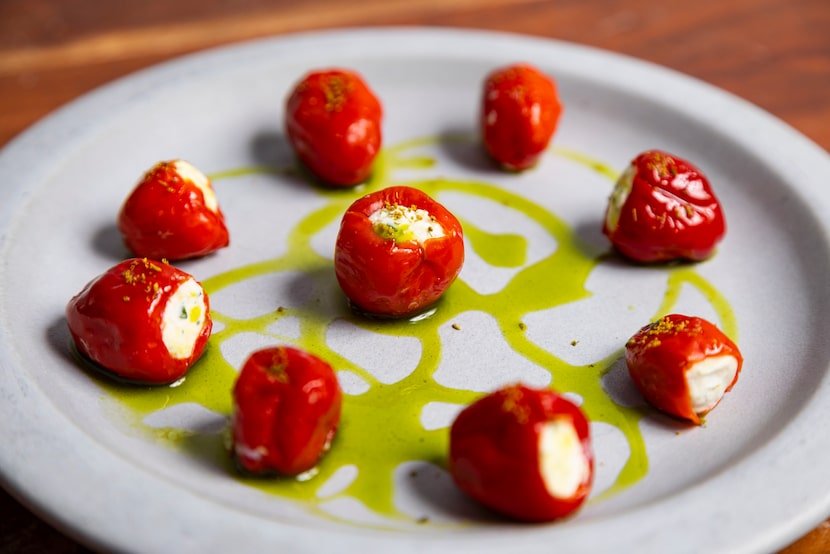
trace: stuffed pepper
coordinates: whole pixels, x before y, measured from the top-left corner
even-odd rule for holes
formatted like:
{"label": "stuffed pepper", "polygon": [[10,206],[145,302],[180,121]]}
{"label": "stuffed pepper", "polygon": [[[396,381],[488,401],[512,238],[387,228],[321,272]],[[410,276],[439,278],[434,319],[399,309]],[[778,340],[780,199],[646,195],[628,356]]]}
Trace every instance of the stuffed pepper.
{"label": "stuffed pepper", "polygon": [[312,354],[291,346],[278,346],[259,350],[250,355],[241,370],[233,390],[232,440],[234,457],[239,468],[246,474],[295,476],[313,469],[329,449],[339,424],[342,400],[342,394],[336,375],[329,364]]}
{"label": "stuffed pepper", "polygon": [[293,88],[286,102],[286,133],[290,144],[301,162],[322,181],[333,186],[353,186],[365,181],[371,174],[373,163],[380,150],[382,141],[382,110],[381,103],[359,74],[350,70],[337,68],[315,71],[308,74]]}
{"label": "stuffed pepper", "polygon": [[335,247],[335,272],[339,284],[355,309],[366,314],[390,317],[406,317],[415,315],[432,306],[453,282],[461,271],[464,258],[464,244],[461,224],[451,212],[424,192],[406,185],[386,188],[363,197],[350,206],[343,216]]}
{"label": "stuffed pepper", "polygon": [[588,421],[578,406],[549,389],[534,389],[518,384],[508,386],[483,397],[466,408],[457,416],[450,429],[449,468],[454,480],[462,491],[489,508],[515,519],[536,522],[558,519],[574,513],[583,503],[590,492],[593,481],[593,455]]}
{"label": "stuffed pepper", "polygon": [[179,380],[203,353],[212,329],[208,296],[193,276],[168,264],[147,259],[134,258],[123,261],[89,282],[66,306],[66,316],[69,329],[78,351],[84,356],[105,370],[120,378],[141,383],[164,384]]}
{"label": "stuffed pepper", "polygon": [[702,172],[690,163],[680,158],[658,150],[649,150],[637,156],[620,177],[610,197],[603,226],[603,232],[619,252],[630,259],[640,262],[661,262],[679,259],[699,261],[710,257],[726,232],[724,214],[708,180]]}
{"label": "stuffed pepper", "polygon": [[208,177],[185,160],[172,160],[158,163],[145,174],[123,204],[117,219],[118,227],[126,245],[136,256],[157,259],[179,260],[203,256],[229,245],[229,233],[215,193]]}
{"label": "stuffed pepper", "polygon": [[634,383],[648,402],[665,413],[699,424],[702,416],[711,411],[734,386],[738,379],[744,359],[735,343],[713,324],[702,318],[675,314],[663,317],[641,329],[627,341],[625,349],[626,364]]}
{"label": "stuffed pepper", "polygon": [[554,80],[529,64],[523,63],[500,68],[489,74],[484,82],[480,121],[485,149],[496,162],[506,169],[516,171],[527,169],[535,165],[547,147],[556,129],[562,110]]}

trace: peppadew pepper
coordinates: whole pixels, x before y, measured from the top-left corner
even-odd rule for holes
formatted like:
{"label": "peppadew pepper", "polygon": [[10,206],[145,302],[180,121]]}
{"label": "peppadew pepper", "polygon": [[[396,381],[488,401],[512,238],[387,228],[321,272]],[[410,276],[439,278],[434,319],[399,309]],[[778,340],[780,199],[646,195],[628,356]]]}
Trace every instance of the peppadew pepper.
{"label": "peppadew pepper", "polygon": [[185,160],[172,160],[158,163],[145,174],[125,201],[118,215],[117,224],[126,245],[136,256],[157,259],[179,260],[203,256],[229,245],[229,233],[215,193],[208,177]]}
{"label": "peppadew pepper", "polygon": [[454,480],[461,490],[487,507],[515,519],[535,522],[553,520],[570,515],[582,505],[590,492],[593,480],[593,456],[588,422],[579,407],[550,389],[535,389],[522,385],[510,385],[487,395],[462,410],[453,423],[450,430],[449,469]]}
{"label": "peppadew pepper", "polygon": [[649,150],[637,156],[620,177],[610,197],[602,230],[618,251],[628,258],[640,262],[659,262],[681,259],[699,261],[710,257],[726,232],[724,214],[708,180],[702,172],[686,160],[659,150]]}
{"label": "peppadew pepper", "polygon": [[121,378],[142,383],[161,384],[173,382],[181,378],[205,350],[212,327],[208,295],[191,275],[168,264],[147,259],[134,258],[121,262],[89,282],[66,306],[66,318],[71,335],[80,353],[106,370]]}
{"label": "peppadew pepper", "polygon": [[232,426],[233,454],[238,465],[245,472],[253,474],[275,474],[293,476],[313,469],[330,446],[339,424],[342,400],[342,393],[334,371],[329,364],[312,354],[291,346],[276,346],[255,351],[244,363],[233,390],[233,405]]}
{"label": "peppadew pepper", "polygon": [[382,110],[381,103],[359,74],[350,70],[336,68],[310,72],[295,86],[286,102],[286,133],[289,141],[296,154],[309,170],[327,184],[335,186],[353,186],[365,181],[371,173],[373,163],[380,150],[382,141]]}
{"label": "peppadew pepper", "polygon": [[711,411],[737,382],[744,360],[736,344],[713,324],[702,318],[671,313],[642,328],[626,342],[625,359],[631,377],[645,399],[657,409],[699,425],[702,416]]}
{"label": "peppadew pepper", "polygon": [[417,314],[434,304],[454,281],[462,268],[464,257],[463,231],[460,223],[451,212],[424,192],[406,185],[387,188],[365,196],[352,204],[343,215],[335,246],[335,273],[341,288],[355,308],[368,314],[392,317],[405,317]]}
{"label": "peppadew pepper", "polygon": [[562,110],[554,80],[529,64],[522,63],[500,68],[489,74],[484,81],[480,121],[485,149],[502,167],[511,170],[524,170],[533,166],[547,147],[556,129]]}

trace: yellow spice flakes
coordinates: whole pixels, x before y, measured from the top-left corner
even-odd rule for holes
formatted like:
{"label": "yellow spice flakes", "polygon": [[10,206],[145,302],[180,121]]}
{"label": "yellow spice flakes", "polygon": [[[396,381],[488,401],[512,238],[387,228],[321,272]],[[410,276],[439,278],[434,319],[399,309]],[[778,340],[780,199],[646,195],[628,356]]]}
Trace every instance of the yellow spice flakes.
{"label": "yellow spice flakes", "polygon": [[690,323],[688,320],[674,321],[666,317],[662,317],[651,324],[642,330],[628,341],[628,345],[631,346],[638,344],[643,345],[647,348],[655,348],[662,344],[660,338],[669,335],[676,335],[682,333],[690,333],[695,334],[700,332],[700,326],[699,321],[695,323],[694,327],[690,327]]}
{"label": "yellow spice flakes", "polygon": [[527,422],[529,420],[530,412],[529,408],[526,406],[521,404],[521,400],[523,396],[522,390],[517,386],[510,386],[504,390],[504,399],[501,407],[504,412],[512,414],[518,423],[522,424]]}

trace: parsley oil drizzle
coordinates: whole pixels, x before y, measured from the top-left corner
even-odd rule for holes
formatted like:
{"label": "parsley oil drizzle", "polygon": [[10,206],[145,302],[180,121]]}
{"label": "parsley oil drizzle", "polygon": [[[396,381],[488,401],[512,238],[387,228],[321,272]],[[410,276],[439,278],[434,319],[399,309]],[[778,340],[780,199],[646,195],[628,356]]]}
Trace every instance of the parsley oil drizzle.
{"label": "parsley oil drizzle", "polygon": [[[590,297],[585,282],[602,257],[588,255],[574,231],[557,215],[522,196],[483,181],[442,178],[403,180],[391,178],[399,169],[411,172],[436,166],[432,157],[406,152],[440,141],[434,138],[421,138],[385,148],[376,162],[375,173],[367,184],[347,192],[320,189],[327,202],[307,214],[286,236],[288,248],[284,256],[234,268],[201,281],[209,295],[256,277],[288,271],[305,273],[309,300],[300,306],[286,307],[251,318],[235,318],[214,309],[212,314],[216,327],[204,356],[175,387],[126,387],[100,381],[111,398],[130,413],[131,426],[182,452],[212,461],[234,478],[270,494],[300,502],[314,512],[328,517],[325,504],[343,498],[355,498],[373,513],[392,521],[413,521],[396,507],[394,478],[402,463],[421,460],[443,468],[448,447],[448,428],[426,429],[420,419],[426,404],[438,402],[464,407],[482,394],[443,385],[434,378],[442,359],[442,330],[455,326],[454,317],[469,311],[483,312],[493,318],[510,349],[551,374],[551,386],[559,391],[577,394],[589,419],[616,427],[627,441],[630,454],[612,486],[592,501],[609,497],[640,481],[648,471],[648,457],[639,425],[644,410],[619,405],[603,390],[602,378],[622,355],[622,348],[606,358],[584,366],[572,366],[529,339],[523,319],[528,314]],[[480,258],[493,267],[518,268],[514,277],[500,291],[485,294],[476,291],[461,279],[452,285],[433,314],[415,321],[383,321],[364,318],[350,312],[336,284],[331,260],[315,252],[310,239],[338,219],[352,201],[368,192],[393,184],[411,185],[440,199],[442,192],[481,197],[510,206],[537,224],[557,242],[555,250],[543,259],[527,265],[528,240],[520,234],[493,233],[462,220],[468,243]],[[365,392],[345,395],[340,428],[331,449],[308,479],[257,479],[238,476],[228,453],[226,433],[151,427],[143,419],[159,410],[182,403],[194,403],[226,417],[231,413],[231,392],[238,371],[222,356],[221,344],[245,333],[271,337],[274,343],[292,343],[327,360],[342,375],[348,374],[365,384]],[[411,373],[391,384],[385,383],[331,347],[326,334],[334,323],[350,325],[366,333],[388,337],[405,337],[418,342],[420,354]],[[737,324],[727,300],[691,266],[665,267],[668,278],[656,318],[671,311],[684,285],[697,288],[714,308],[727,335],[737,337]],[[581,153],[555,147],[551,153],[614,180],[616,173],[609,167]],[[227,180],[261,174],[292,174],[291,168],[252,167],[226,170],[210,176],[215,185]],[[291,321],[298,330],[293,336],[281,332],[280,324]],[[337,474],[343,482],[333,493],[324,486]],[[470,137],[449,137],[449,141],[471,141]]]}

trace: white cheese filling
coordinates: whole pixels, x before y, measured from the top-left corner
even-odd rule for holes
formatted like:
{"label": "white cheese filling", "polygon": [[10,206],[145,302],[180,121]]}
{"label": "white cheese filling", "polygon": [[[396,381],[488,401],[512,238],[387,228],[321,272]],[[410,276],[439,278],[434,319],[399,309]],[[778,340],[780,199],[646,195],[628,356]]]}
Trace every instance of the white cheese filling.
{"label": "white cheese filling", "polygon": [[422,244],[427,240],[444,236],[444,229],[426,210],[398,205],[387,205],[369,215],[369,219],[373,226],[374,231],[383,238],[394,239],[400,243],[414,240]]}
{"label": "white cheese filling", "polygon": [[636,169],[634,165],[630,164],[618,179],[610,196],[609,201],[608,209],[606,213],[606,228],[610,231],[616,230],[622,209],[632,189],[634,177],[636,173]]}
{"label": "white cheese filling", "polygon": [[738,366],[737,358],[728,355],[710,357],[694,364],[686,371],[685,376],[690,397],[692,408],[695,413],[700,414],[707,412],[716,406],[725,393],[727,388],[734,380]]}
{"label": "white cheese filling", "polygon": [[190,357],[193,353],[197,339],[205,324],[207,308],[203,289],[195,279],[188,279],[181,284],[169,298],[163,312],[161,325],[162,339],[170,355],[176,359],[184,359]]}
{"label": "white cheese filling", "polygon": [[209,210],[215,213],[218,211],[218,202],[215,193],[207,176],[188,162],[184,160],[175,160],[174,164],[177,174],[184,180],[192,182],[202,193],[205,205]]}
{"label": "white cheese filling", "polygon": [[540,471],[547,490],[553,497],[566,499],[573,497],[581,485],[590,477],[590,467],[583,450],[582,443],[576,431],[570,418],[561,417],[544,424],[539,437],[539,449]]}

